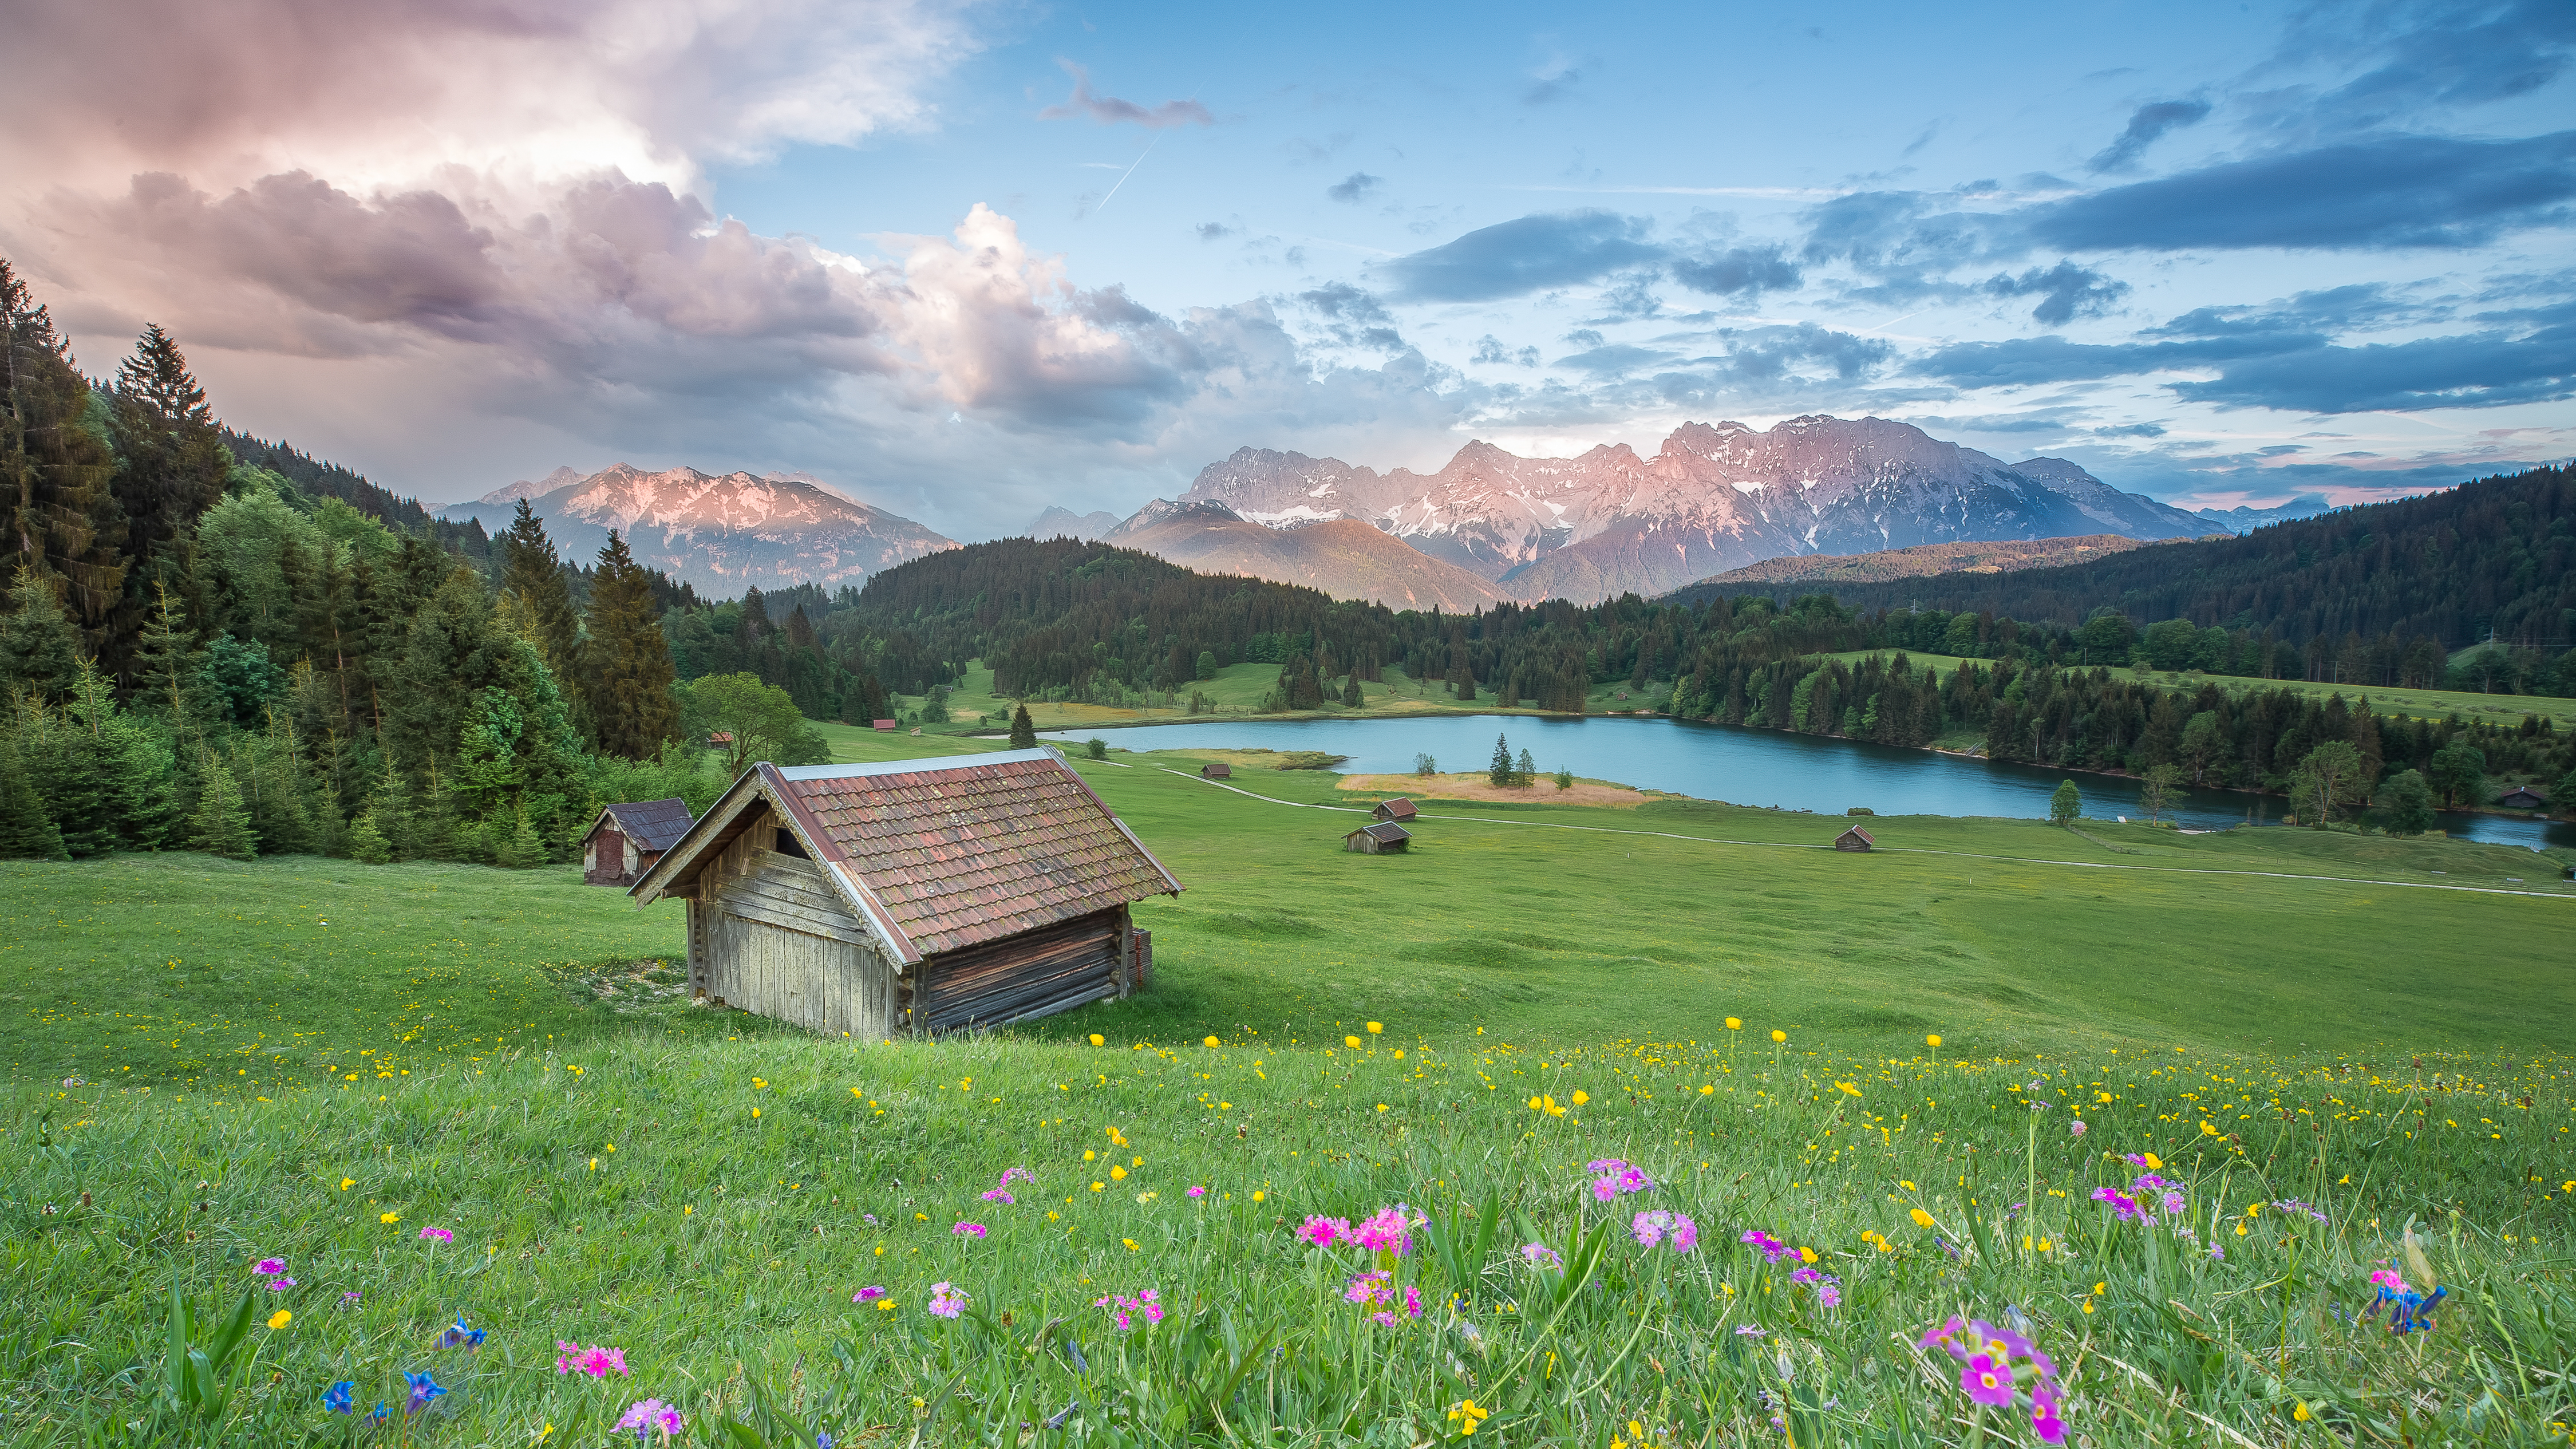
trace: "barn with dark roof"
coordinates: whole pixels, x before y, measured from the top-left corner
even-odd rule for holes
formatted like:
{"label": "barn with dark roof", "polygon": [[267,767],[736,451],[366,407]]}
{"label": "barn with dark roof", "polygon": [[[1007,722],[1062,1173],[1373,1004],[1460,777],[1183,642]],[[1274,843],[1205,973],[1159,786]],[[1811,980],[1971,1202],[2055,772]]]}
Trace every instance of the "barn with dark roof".
{"label": "barn with dark roof", "polygon": [[605,805],[582,841],[585,884],[630,886],[685,834],[693,818],[684,800],[676,797],[658,800]]}
{"label": "barn with dark roof", "polygon": [[1132,903],[1182,888],[1059,754],[1043,748],[943,760],[789,768],[762,763],[748,769],[630,891],[639,906],[666,897],[687,901],[689,977],[695,990],[727,1005],[861,1041],[1005,1025],[1136,992],[1150,962],[1147,935],[1132,928]]}

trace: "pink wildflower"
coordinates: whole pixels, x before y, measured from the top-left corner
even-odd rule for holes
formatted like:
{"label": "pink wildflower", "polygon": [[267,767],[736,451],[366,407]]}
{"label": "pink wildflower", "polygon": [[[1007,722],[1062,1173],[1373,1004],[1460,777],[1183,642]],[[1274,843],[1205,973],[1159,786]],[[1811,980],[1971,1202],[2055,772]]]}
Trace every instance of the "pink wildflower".
{"label": "pink wildflower", "polygon": [[1202,1185],[1194,1185],[1188,1189],[1186,1195],[1194,1199],[1204,1197],[1209,1189]]}
{"label": "pink wildflower", "polygon": [[887,1291],[882,1285],[871,1285],[862,1288],[855,1293],[852,1300],[855,1303],[867,1303],[877,1301],[885,1296]]}
{"label": "pink wildflower", "polygon": [[2070,1121],[2069,1130],[2071,1136],[2078,1138],[2084,1135],[2087,1130],[2087,1125],[2082,1119],[2074,1119]]}
{"label": "pink wildflower", "polygon": [[932,1284],[933,1299],[928,1310],[935,1316],[953,1319],[959,1317],[965,1304],[970,1301],[969,1296],[946,1282]]}
{"label": "pink wildflower", "polygon": [[1528,1264],[1534,1267],[1562,1268],[1562,1257],[1555,1250],[1541,1242],[1532,1242],[1521,1247],[1520,1253]]}
{"label": "pink wildflower", "polygon": [[666,1443],[683,1428],[685,1420],[676,1408],[657,1399],[647,1399],[632,1405],[615,1425],[618,1429],[635,1431],[640,1445],[651,1435],[657,1432]]}
{"label": "pink wildflower", "polygon": [[445,1243],[453,1241],[454,1235],[452,1230],[439,1227],[424,1227],[419,1234],[421,1239]]}
{"label": "pink wildflower", "polygon": [[998,1187],[980,1194],[981,1200],[1000,1203],[1004,1205],[1015,1205],[1015,1197],[1004,1189]]}
{"label": "pink wildflower", "polygon": [[1369,1217],[1346,1234],[1346,1240],[1365,1250],[1389,1252],[1400,1255],[1410,1250],[1409,1223],[1401,1207],[1388,1207]]}
{"label": "pink wildflower", "polygon": [[2175,1215],[2184,1212],[2187,1206],[2185,1195],[2178,1191],[2168,1190],[2163,1194],[2162,1203],[2164,1211],[2169,1215]]}
{"label": "pink wildflower", "polygon": [[2013,1399],[2013,1376],[2007,1361],[1998,1359],[1991,1354],[1981,1353],[1971,1358],[1961,1370],[1960,1384],[1974,1402],[1988,1406],[2009,1406]]}
{"label": "pink wildflower", "polygon": [[1638,1212],[1632,1221],[1632,1234],[1642,1247],[1652,1248],[1667,1240],[1676,1253],[1691,1251],[1697,1240],[1697,1226],[1686,1216],[1676,1211],[1660,1210]]}
{"label": "pink wildflower", "polygon": [[260,1260],[254,1264],[252,1270],[256,1275],[273,1277],[285,1273],[287,1265],[282,1258],[268,1257]]}
{"label": "pink wildflower", "polygon": [[605,1379],[612,1371],[621,1376],[630,1375],[621,1349],[598,1344],[586,1349],[574,1341],[558,1341],[559,1355],[555,1369],[559,1375],[582,1373],[597,1379]]}
{"label": "pink wildflower", "polygon": [[1296,1234],[1314,1246],[1325,1247],[1347,1238],[1351,1231],[1348,1220],[1309,1215]]}
{"label": "pink wildflower", "polygon": [[266,1286],[271,1291],[283,1291],[297,1286],[296,1279],[282,1274],[269,1280]]}
{"label": "pink wildflower", "polygon": [[987,1236],[986,1226],[970,1222],[961,1221],[956,1223],[952,1229],[953,1234],[962,1237],[979,1240]]}

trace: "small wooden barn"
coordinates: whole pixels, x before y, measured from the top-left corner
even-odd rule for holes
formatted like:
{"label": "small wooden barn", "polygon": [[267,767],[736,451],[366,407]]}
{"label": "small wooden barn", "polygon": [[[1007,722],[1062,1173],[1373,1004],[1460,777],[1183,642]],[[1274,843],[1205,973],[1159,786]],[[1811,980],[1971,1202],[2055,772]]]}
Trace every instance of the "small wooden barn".
{"label": "small wooden barn", "polygon": [[589,885],[631,886],[687,831],[692,817],[684,800],[676,797],[659,800],[606,805],[583,840],[584,880]]}
{"label": "small wooden barn", "polygon": [[1230,779],[1231,773],[1231,765],[1223,762],[1213,762],[1202,765],[1201,773],[1203,778],[1214,780]]}
{"label": "small wooden barn", "polygon": [[1411,834],[1401,825],[1391,822],[1379,822],[1350,831],[1345,837],[1345,849],[1353,852],[1374,854],[1402,852],[1407,849]]}
{"label": "small wooden barn", "polygon": [[1874,837],[1859,825],[1853,825],[1834,840],[1833,845],[1837,851],[1866,852],[1873,850],[1875,843]]}
{"label": "small wooden barn", "polygon": [[1408,822],[1417,818],[1418,811],[1413,802],[1406,798],[1400,797],[1378,803],[1372,811],[1373,819],[1384,822]]}
{"label": "small wooden barn", "polygon": [[1131,903],[1182,887],[1060,757],[1043,748],[936,761],[782,768],[763,762],[748,769],[629,892],[639,906],[667,896],[687,900],[687,962],[693,987],[724,1004],[862,1041],[1009,1024],[1136,992],[1144,977],[1144,936],[1130,924]]}
{"label": "small wooden barn", "polygon": [[2526,785],[2515,789],[2502,796],[2498,803],[2505,809],[2539,809],[2545,807],[2546,799]]}

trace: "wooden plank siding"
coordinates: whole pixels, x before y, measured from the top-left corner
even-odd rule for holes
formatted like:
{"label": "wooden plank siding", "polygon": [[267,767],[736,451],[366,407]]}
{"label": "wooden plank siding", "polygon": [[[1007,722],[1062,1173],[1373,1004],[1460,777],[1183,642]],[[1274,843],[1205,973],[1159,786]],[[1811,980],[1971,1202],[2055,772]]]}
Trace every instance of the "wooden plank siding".
{"label": "wooden plank siding", "polygon": [[866,1040],[885,1040],[897,1026],[891,971],[874,939],[811,860],[773,850],[778,824],[773,814],[766,813],[726,845],[700,878],[692,908],[693,942],[702,929],[706,991],[728,1006],[779,1019],[810,1030]]}
{"label": "wooden plank siding", "polygon": [[916,1031],[934,1033],[966,1027],[994,1027],[1046,1015],[1097,1000],[1125,995],[1126,906],[1121,906],[929,959],[918,968],[912,993],[912,1025]]}

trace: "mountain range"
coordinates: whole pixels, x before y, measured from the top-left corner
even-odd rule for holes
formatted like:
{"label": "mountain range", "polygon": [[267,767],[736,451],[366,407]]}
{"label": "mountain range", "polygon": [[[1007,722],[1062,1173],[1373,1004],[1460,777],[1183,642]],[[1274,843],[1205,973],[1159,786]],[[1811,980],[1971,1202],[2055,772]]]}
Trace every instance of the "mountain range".
{"label": "mountain range", "polygon": [[[1387,472],[1297,453],[1245,448],[1203,470],[1176,505],[1218,504],[1249,522],[1287,531],[1333,520],[1358,520],[1515,598],[1595,601],[1630,591],[1650,597],[1764,559],[1816,554],[1858,554],[1957,541],[2030,540],[2110,533],[2144,541],[2226,533],[2225,526],[2105,484],[2071,461],[2043,456],[2011,465],[1896,421],[1809,416],[1759,431],[1737,422],[1685,423],[1648,459],[1624,444],[1600,445],[1573,459],[1524,458],[1482,441],[1470,442],[1436,473]],[[1108,536],[1126,543],[1159,520],[1152,505]],[[1337,590],[1319,559],[1303,582],[1357,597],[1376,590]],[[1373,564],[1380,590],[1394,577],[1383,557]]]}
{"label": "mountain range", "polygon": [[1971,541],[1922,545],[1861,555],[1806,555],[1771,559],[1715,575],[1698,582],[1722,590],[1729,586],[1787,585],[1825,590],[1841,585],[1953,574],[1985,574],[2074,564],[2142,547],[2141,541],[2113,533],[2026,541]]}
{"label": "mountain range", "polygon": [[520,498],[542,519],[564,558],[587,563],[606,542],[610,529],[621,530],[637,560],[718,597],[737,595],[747,587],[774,589],[811,581],[826,587],[855,583],[898,563],[958,545],[919,524],[849,498],[803,474],[706,474],[685,466],[653,473],[622,463],[586,477],[565,466],[540,479],[513,483],[443,513],[456,522],[479,518],[492,533],[508,527]]}
{"label": "mountain range", "polygon": [[1402,541],[1356,519],[1338,518],[1282,529],[1251,522],[1219,503],[1170,504],[1159,500],[1107,534],[1105,541],[1149,553],[1201,573],[1243,575],[1316,588],[1337,598],[1370,600],[1394,609],[1462,613],[1511,601],[1512,596],[1472,572],[1420,553]]}

